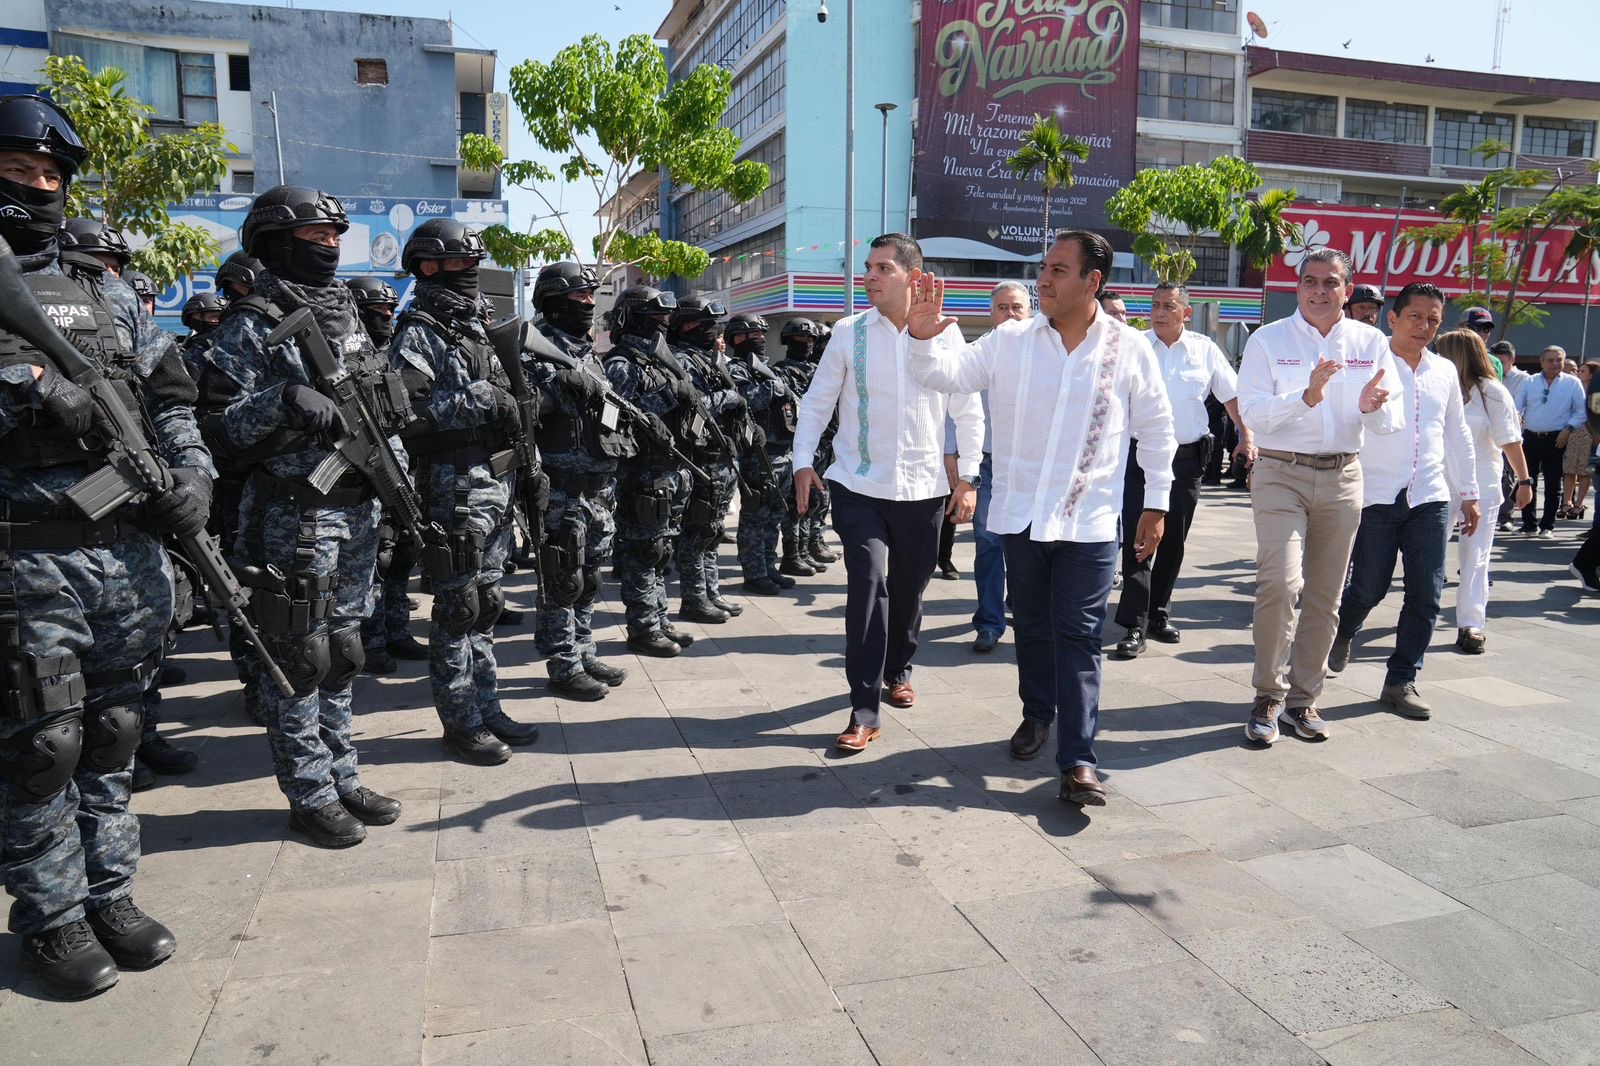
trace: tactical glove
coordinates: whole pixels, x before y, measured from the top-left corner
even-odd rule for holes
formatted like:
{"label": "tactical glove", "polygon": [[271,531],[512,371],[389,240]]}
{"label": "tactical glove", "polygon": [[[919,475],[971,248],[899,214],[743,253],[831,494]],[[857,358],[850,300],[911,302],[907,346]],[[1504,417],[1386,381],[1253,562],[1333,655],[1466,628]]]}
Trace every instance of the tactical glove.
{"label": "tactical glove", "polygon": [[63,437],[82,437],[91,427],[94,402],[90,395],[52,368],[46,368],[36,384],[41,413],[57,428]]}
{"label": "tactical glove", "polygon": [[181,537],[194,534],[205,528],[211,512],[212,492],[212,480],[205,470],[191,467],[178,467],[171,469],[173,484],[165,494],[149,499],[148,510],[150,517],[165,531]]}
{"label": "tactical glove", "polygon": [[313,388],[299,384],[291,384],[284,387],[282,397],[288,415],[296,427],[318,431],[331,430],[339,419],[337,406],[333,401]]}

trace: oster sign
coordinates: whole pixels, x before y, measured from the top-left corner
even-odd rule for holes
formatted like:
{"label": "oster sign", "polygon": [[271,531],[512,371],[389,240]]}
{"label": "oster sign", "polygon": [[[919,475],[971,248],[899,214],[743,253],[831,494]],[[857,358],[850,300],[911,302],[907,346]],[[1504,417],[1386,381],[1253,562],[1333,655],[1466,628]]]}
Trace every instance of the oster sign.
{"label": "oster sign", "polygon": [[[1396,238],[1408,230],[1432,227],[1442,222],[1438,214],[1427,212],[1400,212],[1398,227],[1394,210],[1338,206],[1292,207],[1285,216],[1302,227],[1302,241],[1272,263],[1267,276],[1268,290],[1291,291],[1296,287],[1298,267],[1307,249],[1336,247],[1351,257],[1357,283],[1383,284],[1387,268],[1387,295],[1412,282],[1430,282],[1452,297],[1469,291],[1459,276],[1470,260],[1472,236],[1469,232],[1445,244],[1429,245]],[[1563,258],[1572,230],[1554,230],[1536,244],[1529,259],[1526,281],[1519,286],[1519,296],[1543,303],[1583,303],[1588,279],[1600,280],[1600,257],[1591,258],[1587,272],[1581,262]],[[1510,255],[1518,254],[1514,241],[1506,241]]]}
{"label": "oster sign", "polygon": [[1043,247],[1042,194],[1038,180],[1014,178],[1007,164],[1038,116],[1055,114],[1063,131],[1091,145],[1090,159],[1074,165],[1075,184],[1051,195],[1051,228],[1105,228],[1104,202],[1133,177],[1134,172],[1140,15],[1138,0],[922,0],[916,176],[917,237],[947,239],[939,253],[980,259],[993,250],[1033,256]]}

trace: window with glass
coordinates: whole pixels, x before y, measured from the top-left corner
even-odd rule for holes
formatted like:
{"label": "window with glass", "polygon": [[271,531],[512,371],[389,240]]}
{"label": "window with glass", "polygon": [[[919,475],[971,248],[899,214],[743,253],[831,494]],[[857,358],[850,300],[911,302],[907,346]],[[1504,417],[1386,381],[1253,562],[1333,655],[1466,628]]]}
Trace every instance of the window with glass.
{"label": "window with glass", "polygon": [[783,273],[787,268],[783,236],[784,230],[781,224],[775,228],[747,239],[711,252],[711,263],[707,271],[693,283],[697,291],[725,290],[746,282]]}
{"label": "window with glass", "polygon": [[1206,142],[1146,137],[1141,135],[1137,139],[1136,152],[1136,163],[1139,169],[1169,169],[1188,164],[1206,165],[1225,155],[1234,154],[1236,146]]}
{"label": "window with glass", "polygon": [[1550,118],[1528,116],[1523,119],[1521,150],[1524,154],[1537,156],[1587,158],[1593,154],[1596,124],[1593,120]]}
{"label": "window with glass", "polygon": [[1146,26],[1179,28],[1237,35],[1239,28],[1239,8],[1237,0],[1145,0],[1141,5],[1141,23]]}
{"label": "window with glass", "polygon": [[780,131],[742,158],[765,164],[769,169],[770,181],[766,190],[752,200],[743,204],[733,204],[721,190],[691,190],[674,203],[677,238],[686,242],[703,246],[713,246],[725,230],[780,206],[784,202],[785,180],[785,137]]}
{"label": "window with glass", "polygon": [[1415,145],[1426,145],[1427,107],[1421,105],[1397,104],[1351,98],[1345,101],[1345,134],[1347,138],[1388,143]]}
{"label": "window with glass", "polygon": [[782,112],[785,75],[784,47],[781,42],[744,71],[732,88],[728,109],[720,124],[732,130],[743,141]]}
{"label": "window with glass", "polygon": [[[714,64],[731,70],[748,49],[783,15],[786,0],[736,0],[722,14],[720,22],[707,31],[675,66],[676,71],[688,72],[703,64]],[[690,21],[699,21],[702,13],[715,5],[707,4]]]}
{"label": "window with glass", "polygon": [[210,53],[184,52],[66,34],[56,34],[56,47],[60,54],[77,55],[92,72],[112,66],[125,72],[124,91],[156,109],[151,121],[158,125],[197,124],[217,121],[217,96],[215,59]]}
{"label": "window with glass", "polygon": [[1251,128],[1256,130],[1295,133],[1329,137],[1337,136],[1337,120],[1338,102],[1336,97],[1258,89],[1251,92]]}
{"label": "window with glass", "polygon": [[1235,57],[1231,55],[1145,45],[1140,50],[1139,89],[1139,117],[1228,125],[1234,122]]}
{"label": "window with glass", "polygon": [[1486,168],[1496,168],[1509,164],[1509,155],[1503,154],[1486,159],[1476,153],[1477,147],[1486,141],[1499,141],[1509,144],[1513,141],[1514,119],[1512,115],[1442,109],[1435,111],[1433,162],[1438,165]]}

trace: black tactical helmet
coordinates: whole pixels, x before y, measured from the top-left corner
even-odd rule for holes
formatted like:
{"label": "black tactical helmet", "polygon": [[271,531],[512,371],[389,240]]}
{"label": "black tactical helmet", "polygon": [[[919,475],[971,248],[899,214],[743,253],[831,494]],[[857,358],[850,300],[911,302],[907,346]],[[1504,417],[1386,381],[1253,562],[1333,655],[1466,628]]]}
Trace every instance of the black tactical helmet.
{"label": "black tactical helmet", "polygon": [[734,335],[741,334],[766,333],[768,329],[768,324],[762,316],[744,313],[740,313],[729,318],[724,326],[723,335],[725,339],[731,339]]}
{"label": "black tactical helmet", "polygon": [[423,260],[440,260],[450,258],[470,258],[479,262],[487,256],[481,237],[456,220],[440,218],[427,221],[416,228],[407,240],[402,251],[402,267],[407,273],[417,274],[416,264]]}
{"label": "black tactical helmet", "polygon": [[57,105],[38,95],[13,95],[0,97],[0,150],[48,154],[61,165],[66,179],[70,181],[87,158],[87,150],[80,140],[70,119]]}
{"label": "black tactical helmet", "polygon": [[257,273],[264,268],[260,261],[243,251],[236,251],[227,257],[215,273],[215,285],[226,292],[225,285],[234,284],[253,289]]}
{"label": "black tactical helmet", "polygon": [[373,276],[363,276],[350,279],[345,282],[346,287],[350,290],[358,307],[365,307],[375,305],[397,305],[399,301],[398,293],[383,279]]}
{"label": "black tactical helmet", "polygon": [[60,248],[112,257],[121,266],[125,266],[131,258],[132,253],[121,231],[94,218],[70,218],[63,223],[59,239]]}
{"label": "black tactical helmet", "polygon": [[780,341],[786,345],[793,339],[797,337],[809,338],[814,341],[822,335],[822,328],[815,321],[805,318],[794,318],[784,324],[780,332]]}
{"label": "black tactical helmet", "polygon": [[277,234],[288,233],[303,226],[329,224],[336,226],[341,234],[349,229],[347,213],[338,199],[311,187],[294,185],[278,185],[256,196],[240,232],[240,242],[244,251],[255,257],[260,258],[264,238]]}
{"label": "black tactical helmet", "polygon": [[187,300],[182,308],[181,317],[182,324],[187,328],[198,331],[210,327],[199,321],[199,315],[206,312],[221,312],[224,308],[224,301],[214,292],[195,294]]}
{"label": "black tactical helmet", "polygon": [[595,291],[599,285],[598,278],[593,271],[575,262],[564,261],[545,265],[539,272],[533,289],[533,300],[536,310],[545,311],[546,300],[555,296],[562,296],[575,291]]}
{"label": "black tactical helmet", "polygon": [[645,285],[634,285],[626,288],[620,293],[610,313],[613,329],[622,334],[648,337],[659,334],[665,329],[672,311],[678,306],[674,294]]}
{"label": "black tactical helmet", "polygon": [[134,270],[125,270],[121,276],[122,280],[130,286],[141,299],[155,300],[159,294],[152,280],[142,272]]}

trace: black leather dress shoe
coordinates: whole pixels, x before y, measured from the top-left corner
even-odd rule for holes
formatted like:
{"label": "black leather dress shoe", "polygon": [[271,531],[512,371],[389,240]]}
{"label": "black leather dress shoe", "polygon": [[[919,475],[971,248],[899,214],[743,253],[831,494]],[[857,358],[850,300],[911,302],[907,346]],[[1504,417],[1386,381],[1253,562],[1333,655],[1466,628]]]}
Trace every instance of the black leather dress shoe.
{"label": "black leather dress shoe", "polygon": [[973,650],[980,654],[989,654],[996,648],[999,639],[997,635],[988,631],[980,631],[973,644]]}
{"label": "black leather dress shoe", "polygon": [[1145,634],[1142,628],[1135,626],[1129,628],[1125,636],[1116,646],[1115,650],[1118,656],[1124,659],[1132,659],[1138,657],[1146,648]]}
{"label": "black leather dress shoe", "polygon": [[502,712],[497,714],[486,715],[483,720],[483,724],[496,738],[510,746],[526,746],[535,743],[539,735],[539,727],[534,724],[517,722]]}
{"label": "black leather dress shoe", "polygon": [[349,813],[366,825],[389,825],[397,820],[402,810],[400,801],[379,794],[362,785],[350,793],[341,796],[340,801]]}
{"label": "black leather dress shoe", "polygon": [[609,687],[619,687],[629,674],[625,668],[610,665],[597,659],[588,659],[583,662],[583,669],[590,677],[602,682]]}
{"label": "black leather dress shoe", "polygon": [[1013,758],[1024,761],[1037,757],[1048,739],[1051,728],[1051,724],[1025,718],[1014,733],[1010,743],[1010,750]]}
{"label": "black leather dress shoe", "polygon": [[629,636],[626,641],[626,646],[637,654],[652,657],[666,658],[675,657],[681,653],[681,646],[662,633],[654,632],[644,636]]}
{"label": "black leather dress shoe", "polygon": [[446,731],[442,739],[442,745],[446,752],[470,764],[486,766],[503,764],[511,758],[510,747],[487,728],[481,727],[475,730],[462,732]]}
{"label": "black leather dress shoe", "polygon": [[99,942],[87,921],[81,920],[35,934],[27,935],[22,938],[21,961],[24,968],[35,975],[46,992],[61,999],[80,999],[95,995],[114,986],[118,979],[118,966],[105,947]]}
{"label": "black leather dress shoe", "polygon": [[1169,620],[1163,618],[1152,620],[1147,632],[1149,638],[1167,644],[1175,644],[1180,643],[1181,637],[1177,628],[1172,625]]}
{"label": "black leather dress shoe", "polygon": [[115,902],[98,911],[90,911],[86,918],[96,937],[121,970],[142,970],[152,968],[169,958],[176,950],[175,937],[166,927],[143,913],[130,897]]}
{"label": "black leather dress shoe", "polygon": [[399,638],[388,642],[386,648],[390,655],[397,659],[402,659],[412,661],[428,661],[428,649],[408,633]]}
{"label": "black leather dress shoe", "polygon": [[311,838],[314,843],[324,848],[343,848],[361,843],[366,837],[365,827],[337,800],[315,810],[291,809],[291,825]]}

